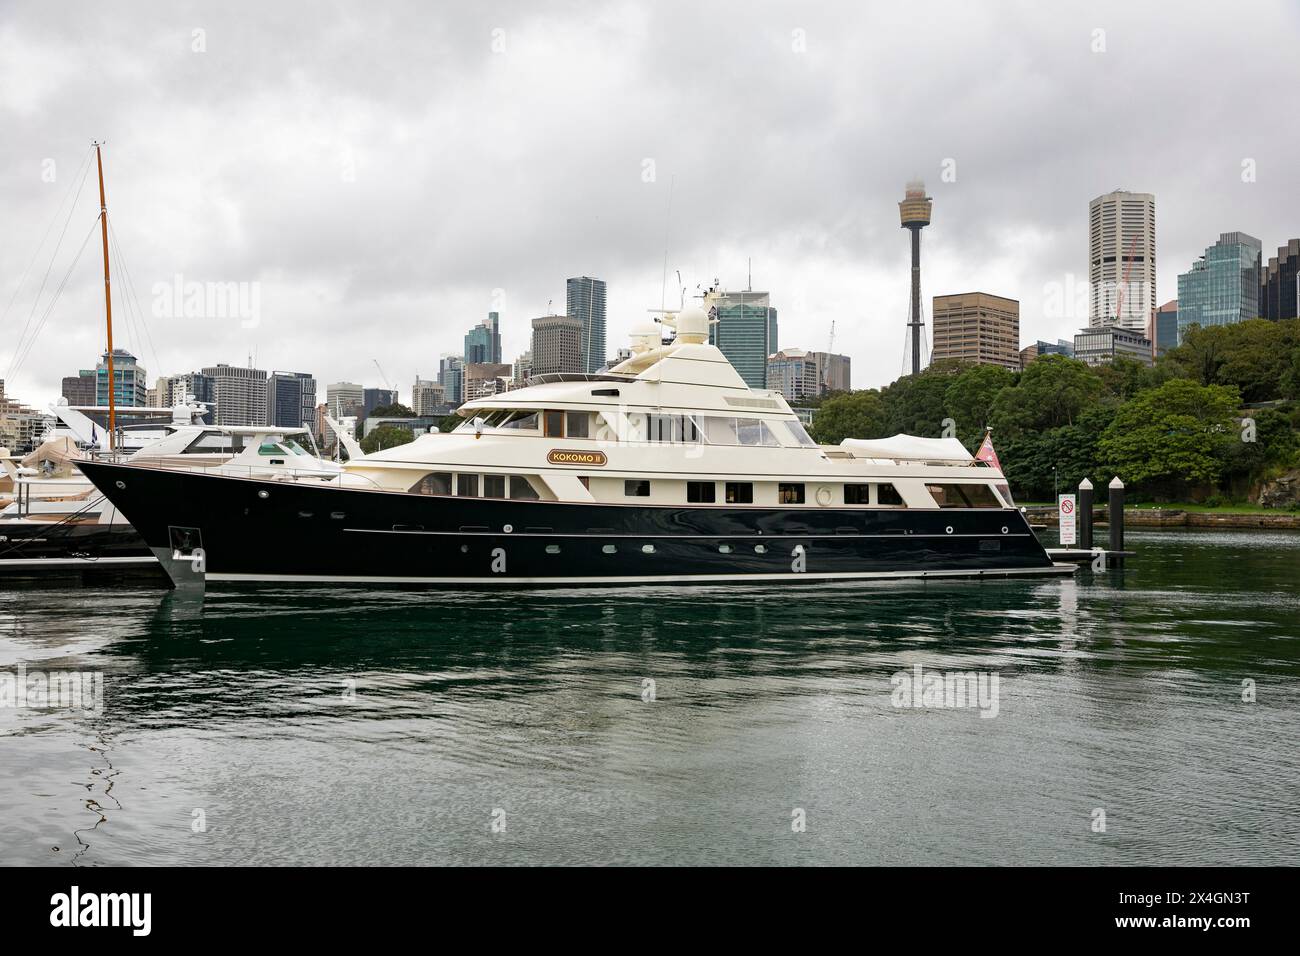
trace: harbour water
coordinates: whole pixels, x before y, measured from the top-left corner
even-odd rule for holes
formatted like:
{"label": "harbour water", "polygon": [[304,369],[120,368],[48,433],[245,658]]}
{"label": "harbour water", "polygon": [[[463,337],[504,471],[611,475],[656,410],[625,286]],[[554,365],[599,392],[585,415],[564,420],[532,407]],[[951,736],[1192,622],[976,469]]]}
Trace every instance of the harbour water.
{"label": "harbour water", "polygon": [[[745,864],[1298,864],[1300,848],[1300,533],[1133,531],[1138,556],[1124,572],[1081,570],[1075,579],[783,587],[698,587],[502,592],[305,589],[211,592],[201,608],[157,589],[0,589],[0,670],[103,675],[100,709],[0,707],[0,850],[5,864]],[[899,706],[919,664],[924,674],[973,674],[997,690],[994,706]]]}

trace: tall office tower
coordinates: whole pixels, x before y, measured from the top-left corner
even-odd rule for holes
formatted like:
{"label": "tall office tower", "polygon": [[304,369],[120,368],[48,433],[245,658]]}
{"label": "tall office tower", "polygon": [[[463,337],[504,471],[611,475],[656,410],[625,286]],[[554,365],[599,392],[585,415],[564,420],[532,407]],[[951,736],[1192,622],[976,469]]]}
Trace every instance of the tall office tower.
{"label": "tall office tower", "polygon": [[62,381],[61,394],[68,404],[74,406],[96,406],[96,375],[94,370],[81,370],[77,376],[71,376],[63,377]]}
{"label": "tall office tower", "polygon": [[411,408],[416,417],[430,416],[436,414],[438,409],[445,404],[445,396],[444,387],[436,381],[421,379],[417,376],[412,388],[412,399]]}
{"label": "tall office tower", "polygon": [[523,385],[532,374],[532,354],[531,347],[516,358],[513,368],[512,380],[514,387],[522,387]]}
{"label": "tall office tower", "polygon": [[[532,320],[531,371],[532,376],[561,372],[580,373],[587,371],[583,357],[584,330],[582,322],[575,316],[547,316]],[[603,356],[600,365],[604,364]]]}
{"label": "tall office tower", "polygon": [[501,341],[499,327],[499,316],[497,312],[489,312],[487,319],[470,329],[464,338],[464,363],[490,363],[497,364],[501,362]]}
{"label": "tall office tower", "polygon": [[933,342],[931,361],[959,360],[976,364],[998,365],[1014,371],[1020,369],[1019,336],[1019,305],[1017,300],[980,292],[935,296],[933,300]]}
{"label": "tall office tower", "polygon": [[347,416],[360,417],[363,412],[364,390],[361,385],[348,382],[341,382],[327,385],[326,392],[326,400],[327,414],[337,420]]}
{"label": "tall office tower", "polygon": [[463,402],[464,362],[463,356],[448,353],[441,357],[439,365],[438,382],[443,385],[446,401],[454,406],[458,406]]}
{"label": "tall office tower", "polygon": [[777,329],[777,310],[771,306],[769,293],[750,289],[740,292],[724,293],[715,300],[717,323],[710,323],[709,342],[720,349],[749,387],[753,389],[767,389],[767,358],[776,351]]}
{"label": "tall office tower", "polygon": [[508,390],[511,371],[509,364],[499,363],[467,363],[464,372],[464,399],[468,401],[500,393]]}
{"label": "tall office tower", "polygon": [[1177,321],[1180,342],[1188,327],[1194,324],[1205,326],[1231,324],[1259,316],[1262,246],[1259,240],[1238,231],[1221,235],[1192,266],[1189,271],[1178,276]]}
{"label": "tall office tower", "polygon": [[215,366],[205,367],[200,371],[212,380],[215,405],[214,423],[219,425],[258,426],[267,424],[267,371],[259,369],[236,367],[221,363]]}
{"label": "tall office tower", "polygon": [[582,361],[581,371],[591,373],[602,367],[606,361],[606,283],[599,279],[583,276],[568,279],[566,283],[566,311],[568,316],[581,322],[580,354]]}
{"label": "tall office tower", "polygon": [[848,391],[850,387],[850,360],[848,356],[825,352],[811,352],[795,348],[788,348],[776,352],[767,359],[767,388],[779,392],[790,402],[823,396],[829,392]]}
{"label": "tall office tower", "polygon": [[392,405],[398,402],[398,392],[394,390],[374,388],[365,388],[363,392],[362,411],[363,416],[369,416],[375,409]]}
{"label": "tall office tower", "polygon": [[293,372],[272,372],[267,381],[268,424],[284,427],[300,427],[312,424],[316,403],[316,381],[309,373]]}
{"label": "tall office tower", "polygon": [[1300,315],[1297,306],[1297,298],[1300,293],[1300,239],[1291,239],[1286,245],[1279,247],[1277,256],[1271,257],[1262,273],[1259,316],[1273,320],[1294,318]]}
{"label": "tall office tower", "polygon": [[1156,236],[1154,195],[1147,193],[1138,193],[1116,190],[1093,199],[1089,205],[1089,275],[1090,289],[1089,328],[1114,325],[1145,335],[1156,300]]}
{"label": "tall office tower", "polygon": [[155,380],[155,384],[147,390],[145,404],[150,407],[168,407],[172,404],[171,400],[172,386],[173,379],[169,376],[160,376]]}
{"label": "tall office tower", "polygon": [[920,230],[931,223],[932,199],[926,195],[924,183],[918,179],[907,183],[905,190],[905,199],[899,203],[900,225],[910,231],[911,247],[911,295],[908,324],[909,336],[907,349],[910,359],[911,374],[918,374],[923,364],[921,354],[923,338],[923,318],[921,314],[920,253]]}
{"label": "tall office tower", "polygon": [[[134,406],[142,406],[146,404],[148,388],[146,370],[138,364],[136,357],[125,349],[113,349],[114,402],[117,407]],[[105,406],[109,404],[108,385],[108,352],[105,351],[95,369],[96,397],[95,404]]]}
{"label": "tall office tower", "polygon": [[1151,333],[1148,337],[1152,340],[1154,355],[1158,357],[1178,345],[1178,299],[1168,302],[1156,309],[1153,315]]}

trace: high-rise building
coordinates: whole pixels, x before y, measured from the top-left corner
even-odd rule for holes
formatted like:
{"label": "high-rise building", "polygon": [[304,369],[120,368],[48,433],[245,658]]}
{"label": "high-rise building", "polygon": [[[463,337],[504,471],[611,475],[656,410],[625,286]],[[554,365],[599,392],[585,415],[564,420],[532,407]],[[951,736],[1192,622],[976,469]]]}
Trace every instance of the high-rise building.
{"label": "high-rise building", "polygon": [[532,374],[532,352],[530,348],[517,357],[513,367],[513,371],[512,380],[514,387],[522,387]]}
{"label": "high-rise building", "polygon": [[399,396],[396,390],[373,388],[363,389],[362,416],[369,416],[375,409],[390,406],[397,403]]}
{"label": "high-rise building", "polygon": [[347,416],[361,417],[363,408],[364,390],[361,385],[348,382],[342,382],[327,385],[326,394],[327,414],[337,420]]}
{"label": "high-rise building", "polygon": [[976,364],[998,365],[1014,371],[1021,367],[1019,348],[1019,304],[1017,300],[981,292],[934,296],[932,318],[933,332],[932,361],[959,360]]}
{"label": "high-rise building", "polygon": [[45,429],[45,423],[48,413],[31,408],[6,395],[4,381],[0,378],[0,445],[8,449],[11,454],[23,455],[35,449]]}
{"label": "high-rise building", "polygon": [[499,313],[489,312],[486,320],[471,328],[464,338],[464,363],[501,363],[501,341],[499,327]]}
{"label": "high-rise building", "polygon": [[909,336],[907,350],[910,356],[911,374],[918,374],[922,366],[921,353],[923,338],[921,308],[920,257],[920,231],[931,223],[932,199],[926,195],[924,183],[918,179],[907,183],[905,190],[905,199],[899,203],[900,225],[910,231],[911,247],[911,293],[908,324]]}
{"label": "high-rise building", "polygon": [[171,400],[173,379],[169,376],[160,376],[155,380],[155,384],[146,391],[146,405],[150,407],[169,407],[173,404]]}
{"label": "high-rise building", "polygon": [[1259,316],[1273,320],[1293,318],[1298,316],[1297,300],[1300,295],[1300,239],[1291,239],[1286,245],[1279,247],[1277,256],[1270,257],[1267,267],[1262,271]]}
{"label": "high-rise building", "polygon": [[[119,407],[138,406],[146,406],[148,388],[146,370],[138,364],[136,357],[125,349],[113,349],[114,404]],[[96,394],[95,404],[105,406],[109,405],[108,384],[108,352],[105,351],[95,370]]]}
{"label": "high-rise building", "polygon": [[1192,324],[1203,326],[1226,325],[1258,317],[1261,280],[1261,241],[1241,232],[1222,233],[1218,241],[1207,248],[1203,256],[1196,261],[1188,272],[1180,274],[1177,281],[1176,319],[1179,341]]}
{"label": "high-rise building", "polygon": [[586,371],[583,355],[583,324],[578,318],[570,316],[546,316],[532,320],[531,376],[561,372],[578,373]]}
{"label": "high-rise building", "polygon": [[710,323],[709,342],[719,348],[751,389],[765,389],[767,385],[767,357],[777,351],[777,310],[770,306],[770,293],[748,290],[723,294],[715,300],[717,323]]}
{"label": "high-rise building", "polygon": [[1153,364],[1151,341],[1141,334],[1118,326],[1107,325],[1083,329],[1074,337],[1074,357],[1093,367],[1112,363],[1118,357],[1130,358],[1148,365]]}
{"label": "high-rise building", "polygon": [[213,424],[215,420],[215,391],[213,379],[200,371],[171,376],[171,394],[167,404],[172,406],[193,401],[199,404],[206,404],[209,409],[201,418],[207,424]]}
{"label": "high-rise building", "polygon": [[1151,332],[1148,337],[1152,339],[1156,357],[1177,346],[1179,339],[1178,331],[1179,325],[1178,320],[1179,300],[1175,299],[1168,302],[1156,309],[1153,315]]}
{"label": "high-rise building", "polygon": [[1154,195],[1147,193],[1138,193],[1116,190],[1093,199],[1089,205],[1089,273],[1090,289],[1089,328],[1117,324],[1123,328],[1145,334],[1156,299],[1156,236]]}
{"label": "high-rise building", "polygon": [[214,425],[259,426],[267,424],[267,371],[258,369],[238,367],[218,362],[217,366],[203,367],[202,374],[211,379],[215,404]]}
{"label": "high-rise building", "polygon": [[566,311],[568,316],[581,322],[580,354],[582,362],[581,372],[593,373],[605,364],[606,332],[606,284],[603,280],[584,276],[567,279],[566,284]]}
{"label": "high-rise building", "polygon": [[463,356],[448,353],[441,357],[439,366],[438,381],[443,387],[447,402],[454,406],[459,406],[464,400],[463,394],[464,362]]}
{"label": "high-rise building", "polygon": [[768,357],[766,388],[780,392],[790,403],[823,396],[829,392],[848,391],[850,387],[850,360],[848,356],[825,352],[811,352],[794,347],[777,351]]}
{"label": "high-rise building", "polygon": [[434,415],[446,403],[444,387],[435,381],[421,379],[417,376],[412,388],[412,396],[411,409],[417,417]]}
{"label": "high-rise building", "polygon": [[96,405],[96,375],[94,370],[81,370],[77,376],[67,376],[62,379],[61,394],[69,405],[86,407]]}
{"label": "high-rise building", "polygon": [[271,372],[267,382],[268,424],[283,427],[300,427],[312,424],[316,403],[316,381],[308,372]]}

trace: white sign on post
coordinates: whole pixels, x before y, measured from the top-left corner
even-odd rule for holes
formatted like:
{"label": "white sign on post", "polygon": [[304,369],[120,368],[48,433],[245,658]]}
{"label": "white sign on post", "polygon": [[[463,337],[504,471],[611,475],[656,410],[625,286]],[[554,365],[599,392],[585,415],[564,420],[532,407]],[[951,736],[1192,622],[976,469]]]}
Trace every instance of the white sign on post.
{"label": "white sign on post", "polygon": [[1076,542],[1077,515],[1076,517],[1077,502],[1075,494],[1062,494],[1058,496],[1059,540],[1060,546],[1073,546]]}

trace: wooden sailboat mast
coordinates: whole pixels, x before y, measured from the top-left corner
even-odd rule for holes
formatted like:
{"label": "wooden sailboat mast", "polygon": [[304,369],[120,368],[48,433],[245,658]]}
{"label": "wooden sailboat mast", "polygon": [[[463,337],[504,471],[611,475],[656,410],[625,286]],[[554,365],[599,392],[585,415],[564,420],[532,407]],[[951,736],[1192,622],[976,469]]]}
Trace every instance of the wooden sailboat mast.
{"label": "wooden sailboat mast", "polygon": [[108,426],[110,451],[115,448],[116,417],[115,412],[115,380],[112,324],[107,213],[101,151],[102,143],[94,142],[98,169],[98,181],[101,206],[101,229],[103,248],[103,263],[107,337],[107,368],[109,419]]}

